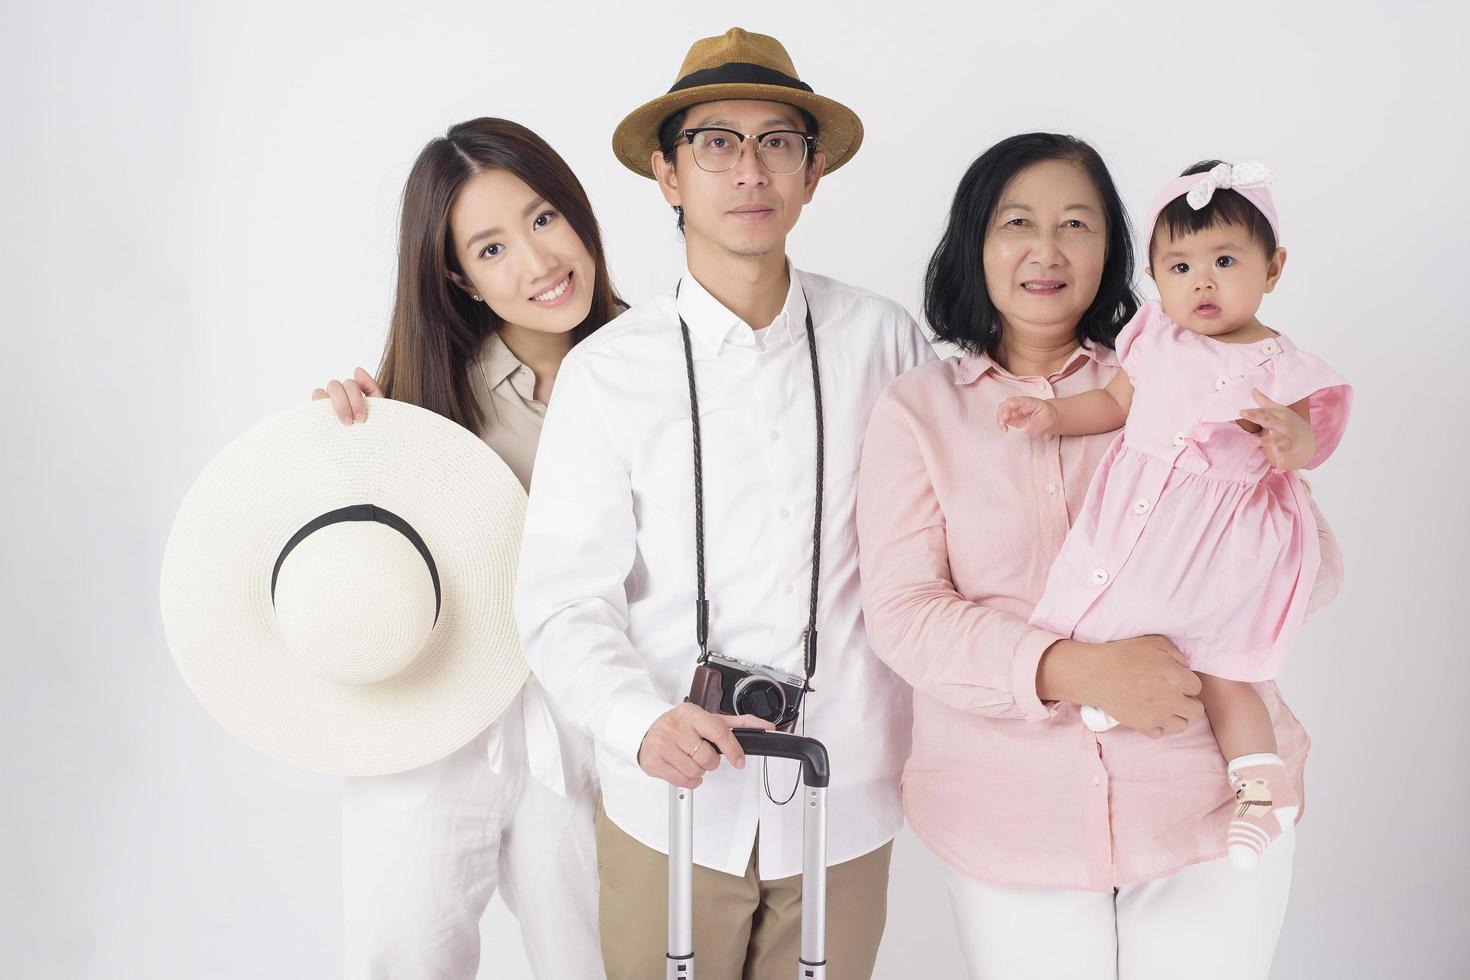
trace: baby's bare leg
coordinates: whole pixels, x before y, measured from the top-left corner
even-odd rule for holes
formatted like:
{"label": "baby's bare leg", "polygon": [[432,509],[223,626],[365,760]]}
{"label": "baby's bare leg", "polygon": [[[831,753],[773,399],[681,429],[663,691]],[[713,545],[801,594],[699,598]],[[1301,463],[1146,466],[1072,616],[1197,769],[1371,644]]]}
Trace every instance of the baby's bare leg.
{"label": "baby's bare leg", "polygon": [[1268,711],[1252,685],[1246,682],[1228,680],[1201,673],[1201,699],[1224,758],[1230,760],[1259,753],[1277,753],[1277,745]]}

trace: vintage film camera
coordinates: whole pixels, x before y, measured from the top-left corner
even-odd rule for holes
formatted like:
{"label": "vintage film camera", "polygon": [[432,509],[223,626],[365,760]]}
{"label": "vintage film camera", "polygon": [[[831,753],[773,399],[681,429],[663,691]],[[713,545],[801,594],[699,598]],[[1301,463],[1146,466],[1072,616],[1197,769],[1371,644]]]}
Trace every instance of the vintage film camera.
{"label": "vintage film camera", "polygon": [[797,724],[803,696],[807,689],[805,679],[770,667],[711,653],[695,669],[688,700],[709,712],[728,716],[748,714],[771,722],[779,732],[792,732]]}

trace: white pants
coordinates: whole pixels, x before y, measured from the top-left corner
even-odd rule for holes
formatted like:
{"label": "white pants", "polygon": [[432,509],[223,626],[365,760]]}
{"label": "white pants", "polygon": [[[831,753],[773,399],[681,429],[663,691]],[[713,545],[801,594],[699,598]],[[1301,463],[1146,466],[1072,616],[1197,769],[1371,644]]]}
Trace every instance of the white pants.
{"label": "white pants", "polygon": [[1027,890],[987,885],[944,866],[943,871],[950,893],[963,957],[971,980],[1172,980],[1266,980],[1287,904],[1295,836],[1290,829],[1269,847],[1256,868],[1244,873],[1224,859],[1189,866],[1167,877],[1105,892]]}
{"label": "white pants", "polygon": [[401,774],[347,779],[343,813],[343,866],[346,978],[359,980],[474,980],[480,961],[479,921],[497,887],[520,925],[527,958],[537,978],[603,977],[598,928],[598,885],[594,823],[596,802],[589,787],[565,799],[528,777],[517,707],[498,723],[506,740],[501,774],[490,771],[486,733],[444,760]]}

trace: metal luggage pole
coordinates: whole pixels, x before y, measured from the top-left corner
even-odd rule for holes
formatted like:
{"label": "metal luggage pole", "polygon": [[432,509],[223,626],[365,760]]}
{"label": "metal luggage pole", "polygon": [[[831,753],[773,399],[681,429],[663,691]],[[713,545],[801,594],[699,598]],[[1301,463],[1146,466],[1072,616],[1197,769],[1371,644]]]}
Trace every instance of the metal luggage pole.
{"label": "metal luggage pole", "polygon": [[670,826],[667,980],[682,980],[694,977],[693,928],[693,857],[692,821],[693,791],[670,784],[669,807]]}
{"label": "metal luggage pole", "polygon": [[[829,764],[826,749],[818,740],[798,735],[754,729],[733,729],[733,733],[748,756],[771,756],[801,761],[804,788],[801,948],[797,974],[798,980],[824,980],[826,973],[825,944],[826,882],[826,823]],[[670,785],[669,802],[670,827],[667,980],[692,980],[695,974],[693,939],[693,791]]]}
{"label": "metal luggage pole", "polygon": [[807,785],[804,812],[800,967],[797,978],[824,978],[826,974],[825,945],[826,909],[826,827],[827,785],[824,779],[821,786]]}

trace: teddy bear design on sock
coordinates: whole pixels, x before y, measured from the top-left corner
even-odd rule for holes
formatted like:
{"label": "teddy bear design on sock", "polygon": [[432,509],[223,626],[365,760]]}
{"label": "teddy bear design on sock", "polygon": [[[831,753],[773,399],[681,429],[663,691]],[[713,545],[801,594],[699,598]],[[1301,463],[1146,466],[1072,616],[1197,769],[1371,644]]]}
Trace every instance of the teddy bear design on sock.
{"label": "teddy bear design on sock", "polygon": [[1300,806],[1289,785],[1284,762],[1274,753],[1259,753],[1234,760],[1228,765],[1228,770],[1236,801],[1227,833],[1227,853],[1236,867],[1245,870],[1253,868],[1272,841],[1279,837],[1287,827],[1292,826]]}

